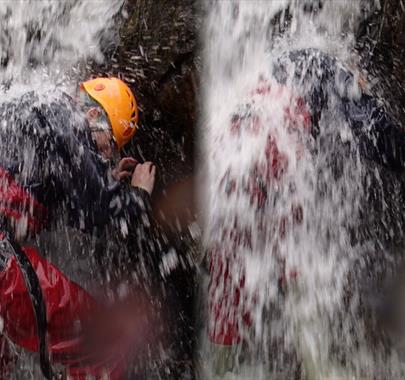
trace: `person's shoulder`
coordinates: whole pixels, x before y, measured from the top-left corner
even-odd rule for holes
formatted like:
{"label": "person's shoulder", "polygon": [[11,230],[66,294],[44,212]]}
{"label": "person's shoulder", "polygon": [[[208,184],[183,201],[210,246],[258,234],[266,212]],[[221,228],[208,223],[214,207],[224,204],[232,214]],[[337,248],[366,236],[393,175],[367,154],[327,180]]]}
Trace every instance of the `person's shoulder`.
{"label": "person's shoulder", "polygon": [[55,127],[60,133],[78,133],[86,129],[87,125],[85,118],[83,114],[72,96],[70,96],[67,92],[57,89],[43,94],[40,97],[37,105],[39,110],[43,114],[51,128]]}

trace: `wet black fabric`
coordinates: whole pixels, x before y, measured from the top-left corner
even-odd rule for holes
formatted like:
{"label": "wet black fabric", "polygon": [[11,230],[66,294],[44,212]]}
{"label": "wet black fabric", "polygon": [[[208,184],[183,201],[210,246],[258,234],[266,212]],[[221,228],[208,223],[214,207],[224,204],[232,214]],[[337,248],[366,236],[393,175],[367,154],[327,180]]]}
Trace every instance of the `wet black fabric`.
{"label": "wet black fabric", "polygon": [[365,158],[394,171],[405,171],[405,131],[385,110],[382,102],[371,96],[358,91],[356,79],[352,73],[337,59],[317,50],[309,49],[294,51],[279,58],[273,66],[274,75],[279,82],[284,84],[292,79],[293,85],[298,87],[310,110],[313,127],[313,134],[319,134],[319,122],[323,114],[328,112],[339,113],[335,115],[343,120],[351,129],[357,141],[360,154]]}
{"label": "wet black fabric", "polygon": [[150,212],[149,194],[142,189],[129,187],[129,185],[107,179],[108,166],[98,154],[85,119],[76,107],[72,99],[63,93],[53,94],[51,100],[49,96],[42,99],[34,93],[29,93],[19,98],[0,105],[0,136],[1,140],[0,165],[7,169],[22,186],[31,192],[35,198],[48,208],[50,224],[55,223],[66,217],[67,223],[85,232],[98,233],[108,224],[114,223],[117,227],[125,221],[130,234],[132,226],[138,226],[141,216]]}

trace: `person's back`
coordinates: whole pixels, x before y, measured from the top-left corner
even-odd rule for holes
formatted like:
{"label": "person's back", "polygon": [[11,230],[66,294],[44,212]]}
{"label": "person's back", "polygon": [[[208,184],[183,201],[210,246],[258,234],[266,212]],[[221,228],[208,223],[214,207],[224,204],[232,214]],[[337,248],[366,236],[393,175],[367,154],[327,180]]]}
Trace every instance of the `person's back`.
{"label": "person's back", "polygon": [[[233,355],[247,338],[246,347],[250,345],[249,336],[253,332],[251,315],[256,307],[256,292],[244,284],[257,282],[245,268],[246,256],[262,259],[262,255],[272,255],[276,275],[272,280],[280,295],[296,285],[295,278],[300,277],[299,268],[285,266],[285,257],[278,256],[278,243],[295,236],[308,220],[305,196],[301,198],[302,184],[295,168],[314,159],[316,174],[314,183],[320,202],[329,189],[347,174],[342,168],[346,164],[362,162],[361,171],[365,192],[360,208],[366,214],[363,219],[351,218],[344,227],[356,229],[356,239],[363,239],[367,228],[373,231],[372,238],[382,244],[387,237],[392,240],[392,233],[400,217],[391,211],[404,208],[403,201],[398,202],[399,195],[379,192],[381,178],[389,173],[392,178],[405,171],[405,131],[386,111],[379,100],[364,92],[355,75],[336,59],[315,49],[285,52],[272,62],[272,76],[259,78],[246,92],[246,98],[230,113],[229,124],[222,127],[221,131],[227,131],[229,140],[226,150],[228,156],[242,158],[220,165],[216,190],[223,203],[210,221],[211,244],[207,261],[211,280],[208,292],[208,331],[214,354],[214,370],[219,374],[224,374],[235,364]],[[375,260],[383,260],[380,249],[375,252],[367,252],[367,269],[373,274]],[[362,266],[358,278],[373,277]],[[386,207],[388,199],[393,195],[392,208]],[[240,148],[250,144],[252,150]],[[393,214],[390,219],[386,218],[388,213]],[[321,169],[328,174],[324,177]],[[377,205],[373,211],[371,205]]]}
{"label": "person's back", "polygon": [[0,151],[0,164],[21,186],[29,191],[36,200],[44,205],[49,213],[47,222],[52,222],[59,213],[61,208],[65,207],[66,212],[74,210],[75,205],[70,202],[76,198],[62,189],[70,182],[78,185],[84,179],[75,175],[79,169],[83,156],[85,138],[79,141],[78,134],[86,135],[85,119],[76,111],[70,98],[62,94],[48,104],[41,100],[39,96],[34,93],[29,93],[18,99],[12,100],[8,103],[2,104],[0,111],[2,126],[0,133],[2,144]]}

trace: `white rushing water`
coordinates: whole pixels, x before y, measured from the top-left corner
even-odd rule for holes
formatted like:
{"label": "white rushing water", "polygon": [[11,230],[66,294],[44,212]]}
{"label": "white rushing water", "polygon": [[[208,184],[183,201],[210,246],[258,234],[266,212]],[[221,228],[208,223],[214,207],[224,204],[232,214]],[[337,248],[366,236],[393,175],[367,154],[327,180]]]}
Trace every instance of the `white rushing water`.
{"label": "white rushing water", "polygon": [[[83,68],[90,59],[100,64],[104,59],[103,52],[106,44],[116,42],[119,24],[117,20],[121,15],[124,0],[1,0],[0,4],[0,102],[2,106],[2,128],[6,127],[11,120],[18,120],[9,112],[29,112],[19,101],[24,94],[27,99],[36,99],[44,105],[49,104],[64,92],[74,95],[79,82],[85,74]],[[54,264],[66,264],[62,269],[64,273],[72,274],[72,279],[79,280],[84,271],[81,267],[86,267],[88,278],[92,273],[87,262],[91,261],[91,252],[85,239],[75,230],[66,227],[55,232],[55,245],[49,236],[47,241],[51,247],[47,253],[45,243],[41,254],[54,255],[52,259]],[[44,377],[40,369],[38,355],[23,350],[13,344],[10,349],[16,352],[16,365],[10,366],[10,373],[6,378],[15,379],[40,379]],[[21,165],[31,171],[34,160],[32,147],[27,145],[20,150]],[[8,361],[8,353],[3,335],[1,341],[1,365],[6,365]],[[2,157],[6,157],[9,147],[3,143],[1,147]],[[16,121],[12,128],[17,128],[22,125]],[[16,98],[16,108],[10,106]],[[80,239],[80,243],[75,248],[74,243]],[[66,269],[69,264],[73,274]],[[59,252],[55,252],[55,247],[61,248]],[[85,254],[80,257],[81,248]],[[48,237],[44,233],[43,240]]]}
{"label": "white rushing water", "polygon": [[[300,98],[316,85],[314,76],[297,75],[295,61],[285,58],[285,86],[278,84],[274,70],[277,59],[299,49],[312,49],[302,71],[314,69],[308,63],[311,59],[320,63],[319,51],[338,58],[342,65],[351,69],[355,79],[349,89],[349,98],[360,97],[356,68],[357,56],[353,53],[354,31],[366,13],[381,6],[378,1],[326,0],[318,10],[309,12],[309,5],[319,6],[319,1],[284,0],[272,1],[212,1],[207,12],[204,46],[205,71],[203,75],[204,110],[201,125],[202,151],[206,161],[202,169],[204,181],[201,193],[204,221],[204,247],[207,253],[211,284],[208,288],[208,317],[201,350],[204,363],[203,378],[247,379],[338,378],[400,378],[401,367],[393,356],[388,356],[367,341],[366,323],[360,315],[356,286],[349,279],[355,264],[367,249],[369,242],[350,238],[359,223],[359,210],[365,191],[363,187],[364,169],[350,130],[330,93],[327,110],[320,116],[318,136],[314,139],[307,130],[311,127],[307,116],[313,111]],[[233,328],[234,345],[228,345],[225,336]],[[317,71],[328,70],[328,65],[315,65]],[[344,85],[336,79],[337,89]]]}
{"label": "white rushing water", "polygon": [[21,91],[32,89],[39,90],[48,85],[64,84],[79,74],[80,64],[90,59],[100,62],[104,59],[101,49],[102,42],[114,41],[118,31],[115,18],[121,10],[124,0],[74,0],[64,1],[42,0],[5,0],[0,2],[0,82],[8,86],[21,87]]}

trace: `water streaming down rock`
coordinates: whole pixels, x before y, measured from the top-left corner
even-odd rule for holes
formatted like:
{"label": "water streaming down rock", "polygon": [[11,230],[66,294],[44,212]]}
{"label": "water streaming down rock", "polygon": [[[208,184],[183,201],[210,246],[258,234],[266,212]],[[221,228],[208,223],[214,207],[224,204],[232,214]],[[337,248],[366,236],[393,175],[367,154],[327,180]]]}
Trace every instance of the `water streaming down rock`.
{"label": "water streaming down rock", "polygon": [[[356,67],[357,58],[353,50],[356,27],[367,13],[379,6],[379,2],[337,1],[285,1],[257,1],[213,2],[207,17],[205,35],[204,112],[201,129],[207,163],[202,169],[205,184],[201,195],[204,206],[204,244],[211,278],[208,293],[208,338],[203,338],[202,351],[206,361],[206,378],[232,376],[243,378],[340,378],[398,378],[404,369],[396,354],[388,349],[375,324],[375,318],[364,309],[363,276],[377,277],[393,259],[387,252],[386,229],[377,227],[373,230],[369,225],[382,223],[380,214],[367,211],[371,190],[382,186],[379,168],[369,164],[366,150],[358,140],[353,124],[348,122],[345,105],[361,103],[365,89]],[[376,204],[387,204],[386,194],[383,190],[376,198]],[[388,223],[401,225],[401,218],[392,218]]]}
{"label": "water streaming down rock", "polygon": [[[115,21],[122,16],[124,0],[97,1],[97,6],[92,2],[77,0],[65,2],[56,2],[51,0],[31,1],[6,1],[0,3],[0,101],[3,106],[2,111],[3,128],[20,128],[19,118],[30,117],[29,112],[33,113],[32,104],[45,108],[52,103],[56,105],[59,101],[61,110],[66,106],[70,109],[65,116],[74,120],[81,117],[68,105],[70,101],[65,95],[76,97],[77,85],[85,74],[84,67],[88,59],[101,63],[104,59],[104,53],[111,43],[117,43],[119,28]],[[33,154],[29,147],[24,147],[17,155],[27,165],[26,174],[32,170]],[[4,145],[0,147],[4,156],[10,148],[10,156],[14,146],[8,147]]]}
{"label": "water streaming down rock", "polygon": [[1,45],[0,50],[1,80],[2,84],[28,83],[32,86],[36,83],[43,84],[44,80],[54,84],[62,83],[68,74],[73,74],[75,67],[78,71],[79,65],[89,59],[94,59],[101,63],[103,59],[102,49],[112,41],[116,41],[118,30],[114,22],[122,9],[123,0],[105,1],[98,1],[96,6],[91,2],[79,0],[70,1],[61,3],[50,0],[34,1],[6,1],[1,2],[0,13],[1,25],[0,33]]}

